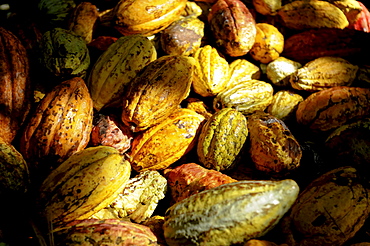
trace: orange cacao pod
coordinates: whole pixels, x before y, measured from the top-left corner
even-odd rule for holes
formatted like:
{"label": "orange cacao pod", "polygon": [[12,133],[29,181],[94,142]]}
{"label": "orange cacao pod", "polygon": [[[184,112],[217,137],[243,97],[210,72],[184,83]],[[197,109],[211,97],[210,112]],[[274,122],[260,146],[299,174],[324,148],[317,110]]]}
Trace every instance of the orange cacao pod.
{"label": "orange cacao pod", "polygon": [[0,27],[0,79],[1,83],[0,98],[0,134],[4,141],[11,143],[13,141],[25,120],[31,105],[31,95],[29,73],[29,61],[26,49],[18,38],[13,33],[6,29]]}
{"label": "orange cacao pod", "polygon": [[[84,80],[78,77],[65,81],[58,85],[41,100],[35,111],[31,116],[20,139],[20,151],[26,160],[32,162],[35,168],[39,168],[40,164],[47,160],[54,165],[63,161],[73,153],[85,148],[89,141],[92,127],[93,111],[92,100]],[[44,167],[45,170],[52,167]]]}

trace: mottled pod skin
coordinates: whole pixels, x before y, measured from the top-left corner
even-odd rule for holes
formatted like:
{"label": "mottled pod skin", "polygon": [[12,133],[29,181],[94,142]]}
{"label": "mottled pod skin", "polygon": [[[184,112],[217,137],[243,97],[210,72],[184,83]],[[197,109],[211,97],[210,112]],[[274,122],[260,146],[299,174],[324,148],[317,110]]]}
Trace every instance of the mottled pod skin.
{"label": "mottled pod skin", "polygon": [[249,10],[241,0],[217,0],[212,6],[207,18],[216,43],[227,55],[234,57],[238,57],[247,54],[254,44],[257,31],[256,28],[256,23],[254,18]]}
{"label": "mottled pod skin", "polygon": [[93,113],[92,101],[86,85],[83,79],[76,77],[75,78],[64,81],[47,94],[39,103],[36,109],[30,117],[20,139],[20,151],[24,157],[29,163],[33,169],[35,168],[47,172],[55,167],[66,159],[72,154],[85,148],[89,141],[92,127]]}
{"label": "mottled pod skin", "polygon": [[153,233],[149,227],[141,224],[115,219],[97,220],[99,219],[88,219],[84,220],[77,220],[70,223],[65,227],[62,230],[54,232],[55,240],[55,246],[63,246],[67,245],[76,246],[86,246],[90,245],[92,241],[96,246],[113,245],[118,245],[127,246],[131,245],[140,246],[157,246],[157,237]]}
{"label": "mottled pod skin", "polygon": [[131,0],[133,1],[120,0],[113,9],[115,26],[118,31],[124,35],[140,34],[142,35],[149,36],[159,32],[168,26],[173,22],[179,19],[186,6],[186,0]]}
{"label": "mottled pod skin", "polygon": [[130,164],[115,148],[107,146],[98,146],[96,147],[90,147],[78,152],[71,156],[48,175],[41,185],[39,191],[38,204],[42,215],[48,222],[53,224],[54,229],[61,227],[75,220],[82,219],[86,219],[93,214],[104,208],[112,202],[122,190],[131,175],[131,168]]}
{"label": "mottled pod skin", "polygon": [[307,63],[301,68],[297,69],[297,71],[290,75],[290,83],[293,88],[298,90],[315,91],[321,90],[329,88],[336,86],[351,86],[353,82],[356,78],[359,67],[355,65],[343,58],[331,56],[322,56],[311,61]]}
{"label": "mottled pod skin", "polygon": [[126,87],[144,67],[157,58],[157,53],[153,44],[148,38],[140,35],[122,36],[109,46],[100,56],[93,66],[86,82],[94,103],[94,108],[98,111],[105,107],[115,105],[121,106],[122,101],[122,97],[125,93]]}
{"label": "mottled pod skin", "polygon": [[134,138],[130,152],[129,151],[131,165],[135,171],[154,170],[160,170],[168,167],[187,153],[195,146],[198,135],[199,129],[205,118],[201,115],[190,109],[180,108],[171,113],[167,118],[159,124],[152,127],[145,131],[139,133],[137,137]]}
{"label": "mottled pod skin", "polygon": [[296,113],[296,118],[298,123],[303,125],[316,132],[323,132],[332,130],[342,125],[363,117],[370,116],[370,89],[368,88],[355,87],[341,86],[337,86],[310,94],[304,101],[299,104]]}
{"label": "mottled pod skin", "polygon": [[248,117],[248,124],[250,140],[250,147],[249,151],[256,168],[257,169],[269,175],[277,177],[282,177],[295,171],[300,166],[300,162],[302,155],[302,150],[298,142],[283,121],[269,114],[262,111],[257,111]]}
{"label": "mottled pod skin", "polygon": [[196,194],[204,190],[207,190],[216,187],[220,185],[237,181],[229,176],[218,171],[210,169],[205,168],[199,164],[193,163],[186,163],[171,169],[172,168],[165,169],[165,177],[167,178],[168,186],[171,196],[171,201],[173,204],[182,200],[194,194]]}
{"label": "mottled pod skin", "polygon": [[290,208],[298,196],[299,188],[297,184],[294,180],[287,179],[278,181],[267,181],[256,180],[235,182],[221,185],[217,187],[197,193],[173,205],[166,211],[164,225],[163,223],[164,234],[167,244],[171,246],[190,245],[207,245],[211,246],[222,245],[231,245],[262,236],[273,228]]}
{"label": "mottled pod skin", "polygon": [[0,83],[1,87],[0,94],[0,134],[4,141],[11,143],[13,141],[25,120],[31,107],[31,100],[32,96],[31,85],[29,74],[29,60],[26,49],[18,38],[10,31],[0,26]]}
{"label": "mottled pod skin", "polygon": [[167,119],[170,114],[179,107],[180,103],[189,95],[195,63],[194,58],[186,56],[169,55],[160,57],[147,65],[140,74],[138,74],[132,82],[127,86],[127,91],[123,96],[122,112],[121,117],[123,123],[132,128],[134,132],[142,131],[159,123]]}
{"label": "mottled pod skin", "polygon": [[247,119],[242,113],[232,108],[224,108],[215,113],[206,121],[201,130],[197,144],[197,152],[199,160],[206,168],[213,169],[217,171],[222,171],[230,169],[237,163],[242,153],[243,148],[248,135]]}
{"label": "mottled pod skin", "polygon": [[364,185],[363,179],[359,171],[350,166],[344,166],[332,170],[320,176],[314,180],[301,192],[287,217],[285,217],[282,224],[287,236],[286,244],[291,245],[343,245],[349,239],[353,237],[356,233],[364,224],[369,214],[369,203],[368,190]]}

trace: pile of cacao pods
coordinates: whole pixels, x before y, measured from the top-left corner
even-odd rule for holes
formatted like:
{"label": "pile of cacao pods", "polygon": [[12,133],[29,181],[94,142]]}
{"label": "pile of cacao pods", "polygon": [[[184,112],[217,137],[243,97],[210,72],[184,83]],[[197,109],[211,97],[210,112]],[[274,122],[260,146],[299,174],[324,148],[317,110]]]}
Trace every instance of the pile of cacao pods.
{"label": "pile of cacao pods", "polygon": [[351,0],[92,0],[87,2],[75,0],[47,0],[23,1],[17,0],[1,7],[0,40],[0,242],[1,246],[26,245],[54,246],[75,245],[220,245],[259,246],[296,245],[370,245],[370,197],[370,175],[367,167],[370,163],[370,17],[369,3]]}

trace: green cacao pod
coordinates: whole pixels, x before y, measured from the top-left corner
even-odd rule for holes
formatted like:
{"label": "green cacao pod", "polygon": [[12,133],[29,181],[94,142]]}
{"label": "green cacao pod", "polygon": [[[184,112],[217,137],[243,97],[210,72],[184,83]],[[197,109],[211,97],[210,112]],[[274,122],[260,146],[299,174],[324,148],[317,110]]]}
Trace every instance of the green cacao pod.
{"label": "green cacao pod", "polygon": [[185,56],[169,56],[160,57],[147,65],[143,70],[128,86],[127,91],[123,97],[123,103],[121,119],[127,125],[133,128],[134,131],[141,131],[155,125],[168,118],[171,113],[179,107],[181,102],[189,95],[195,63],[194,58]]}
{"label": "green cacao pod", "polygon": [[16,196],[25,194],[28,190],[30,183],[30,179],[28,166],[22,155],[18,151],[13,145],[7,142],[0,138],[0,195],[4,198],[9,198]]}
{"label": "green cacao pod", "polygon": [[213,169],[217,171],[223,171],[232,168],[239,159],[242,153],[243,147],[248,135],[247,119],[242,113],[232,108],[225,108],[213,114],[211,118],[209,118],[203,126],[200,133],[197,145],[197,153],[200,161],[206,168]]}
{"label": "green cacao pod", "polygon": [[88,48],[84,39],[73,32],[69,30],[57,27],[50,30],[44,33],[40,42],[40,50],[41,54],[40,57],[41,63],[46,69],[50,73],[55,76],[65,78],[69,78],[72,76],[84,77],[90,64],[90,57]]}
{"label": "green cacao pod", "polygon": [[106,105],[115,104],[119,101],[119,106],[121,106],[122,101],[121,101],[127,85],[137,74],[141,70],[149,63],[157,58],[156,50],[152,42],[146,37],[138,35],[122,36],[108,47],[108,48],[98,59],[94,64],[87,80],[87,85],[94,103],[94,108],[99,111]]}
{"label": "green cacao pod", "polygon": [[258,80],[251,80],[231,86],[217,94],[213,101],[213,108],[217,111],[223,108],[229,107],[234,108],[246,115],[250,114],[258,110],[265,110],[271,103],[273,99],[273,89],[272,85],[266,82]]}
{"label": "green cacao pod", "polygon": [[70,13],[76,6],[76,4],[74,0],[39,0],[37,7],[42,17],[42,20],[44,20],[46,25],[54,27],[59,26],[66,24],[67,18]]}
{"label": "green cacao pod", "polygon": [[32,94],[30,76],[29,61],[26,48],[22,44],[20,40],[13,33],[6,29],[0,27],[0,83],[1,87],[0,94],[0,136],[6,141],[10,143],[13,141],[24,122],[30,110]]}
{"label": "green cacao pod", "polygon": [[164,234],[167,244],[171,246],[192,245],[220,245],[227,246],[265,235],[269,231],[276,225],[293,204],[298,196],[299,188],[296,182],[290,179],[280,180],[281,181],[261,180],[254,180],[242,181],[224,184],[214,188],[197,193],[174,204],[166,211],[164,225],[163,223]]}
{"label": "green cacao pod", "polygon": [[40,207],[40,211],[53,226],[55,228],[78,219],[85,219],[107,206],[115,199],[122,190],[129,179],[131,172],[131,167],[129,163],[115,148],[107,146],[99,146],[95,147],[90,147],[75,153],[50,173],[40,186],[38,203]]}

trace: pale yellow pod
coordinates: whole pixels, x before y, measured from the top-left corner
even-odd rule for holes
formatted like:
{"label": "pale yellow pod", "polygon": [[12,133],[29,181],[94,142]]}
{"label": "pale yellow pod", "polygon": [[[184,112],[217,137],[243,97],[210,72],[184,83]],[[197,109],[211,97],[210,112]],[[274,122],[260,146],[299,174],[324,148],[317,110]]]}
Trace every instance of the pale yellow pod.
{"label": "pale yellow pod", "polygon": [[295,111],[297,110],[298,104],[304,100],[304,98],[299,94],[289,90],[281,90],[276,92],[273,96],[272,102],[271,103],[267,108],[267,112],[272,115],[278,118],[279,119],[284,121],[288,119],[295,118]]}
{"label": "pale yellow pod", "polygon": [[282,0],[253,0],[252,2],[257,12],[263,15],[275,15],[277,11],[281,8],[282,4]]}
{"label": "pale yellow pod", "polygon": [[298,69],[302,67],[302,64],[284,57],[281,57],[281,56],[267,64],[266,69],[266,75],[269,80],[276,86],[290,86],[290,75],[297,71]]}
{"label": "pale yellow pod", "polygon": [[221,57],[216,48],[209,45],[207,45],[200,48],[195,52],[194,57],[196,61],[196,67],[194,73],[192,85],[194,92],[204,97],[209,97],[217,95],[218,93],[226,88],[229,77],[229,64],[225,58]]}
{"label": "pale yellow pod", "polygon": [[241,58],[235,60],[230,63],[229,68],[230,77],[228,82],[227,87],[231,87],[244,81],[246,81],[254,79],[258,80],[261,76],[261,69],[256,65],[245,59]]}

